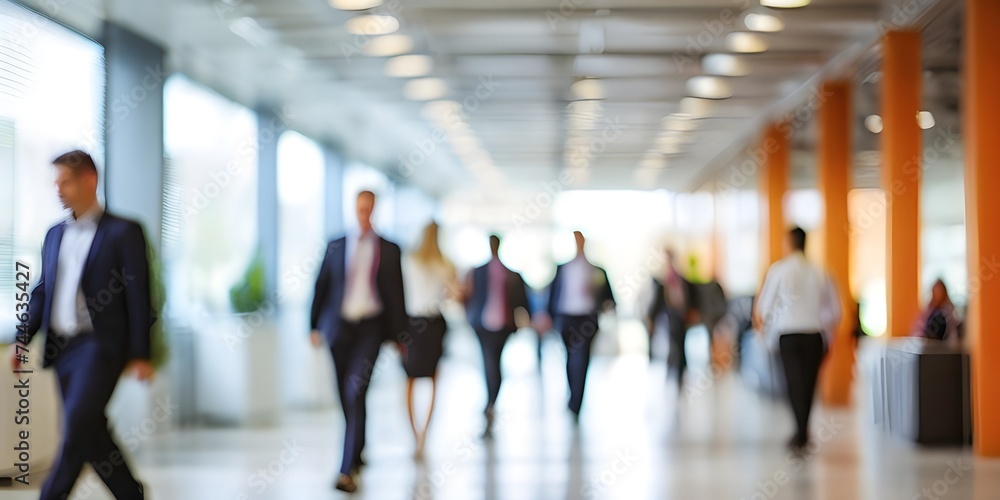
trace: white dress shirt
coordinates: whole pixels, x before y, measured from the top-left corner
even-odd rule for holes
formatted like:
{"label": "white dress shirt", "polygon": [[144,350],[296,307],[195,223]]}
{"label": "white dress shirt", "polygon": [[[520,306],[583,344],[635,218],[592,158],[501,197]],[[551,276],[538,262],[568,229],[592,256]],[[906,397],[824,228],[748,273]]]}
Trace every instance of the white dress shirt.
{"label": "white dress shirt", "polygon": [[582,254],[578,254],[573,260],[563,265],[561,275],[562,280],[560,298],[556,311],[561,314],[568,315],[588,315],[593,313],[595,306],[594,288],[592,282],[594,267]]}
{"label": "white dress shirt", "polygon": [[342,317],[349,321],[358,321],[376,316],[382,309],[381,301],[378,295],[375,280],[377,269],[373,269],[378,250],[379,238],[372,230],[364,234],[358,234],[348,235],[346,239],[345,270],[345,293],[341,311]]}
{"label": "white dress shirt", "polygon": [[74,336],[81,332],[93,330],[92,321],[80,283],[82,275],[103,211],[99,204],[96,204],[77,218],[71,216],[65,223],[58,255],[57,269],[50,320],[50,324],[53,330],[63,335]]}
{"label": "white dress shirt", "polygon": [[450,268],[442,263],[422,263],[411,256],[407,256],[402,263],[403,279],[406,310],[409,315],[415,317],[436,317],[441,315],[441,309],[446,296],[448,284],[453,278],[453,274]]}
{"label": "white dress shirt", "polygon": [[821,332],[828,341],[841,318],[841,306],[835,286],[827,274],[820,268],[810,263],[802,252],[795,252],[772,265],[767,274],[757,302],[757,311],[763,319],[766,339],[771,347],[776,347],[779,337],[783,334]]}

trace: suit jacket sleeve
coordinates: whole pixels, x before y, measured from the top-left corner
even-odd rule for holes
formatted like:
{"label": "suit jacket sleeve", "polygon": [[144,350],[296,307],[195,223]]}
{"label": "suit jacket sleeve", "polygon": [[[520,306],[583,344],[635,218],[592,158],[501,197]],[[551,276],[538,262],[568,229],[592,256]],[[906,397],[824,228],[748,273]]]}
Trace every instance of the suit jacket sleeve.
{"label": "suit jacket sleeve", "polygon": [[560,284],[559,283],[561,266],[556,268],[556,273],[551,283],[550,283],[547,295],[547,299],[545,308],[550,318],[555,318],[555,311],[557,298],[556,295],[557,288]]}
{"label": "suit jacket sleeve", "polygon": [[533,315],[533,307],[528,299],[527,286],[520,273],[516,273],[518,285],[516,290],[517,294],[517,306],[523,307],[527,311],[529,315]]}
{"label": "suit jacket sleeve", "polygon": [[46,236],[42,248],[42,267],[39,271],[40,279],[31,293],[28,310],[28,320],[26,323],[27,330],[18,330],[19,338],[25,340],[24,344],[28,344],[41,327],[42,319],[44,313],[46,297],[44,271],[46,263],[45,258],[50,239],[51,231]]}
{"label": "suit jacket sleeve", "polygon": [[153,322],[153,310],[150,285],[150,274],[146,240],[141,227],[134,223],[129,225],[124,235],[121,256],[124,276],[134,276],[135,281],[125,288],[125,299],[128,318],[129,332],[129,338],[128,359],[150,359],[150,333]]}
{"label": "suit jacket sleeve", "polygon": [[599,307],[603,307],[605,303],[611,302],[611,307],[616,307],[616,303],[607,273],[604,269],[601,269],[603,280],[602,290],[601,290]]}
{"label": "suit jacket sleeve", "polygon": [[320,266],[314,290],[314,295],[311,307],[310,320],[310,330],[316,330],[318,326],[320,314],[328,293],[329,283],[329,271],[328,267],[332,262],[331,254],[333,253],[333,243],[329,243],[327,247],[323,260]]}
{"label": "suit jacket sleeve", "polygon": [[653,300],[649,308],[647,316],[647,321],[654,321],[659,313],[665,306],[665,299],[664,295],[665,291],[664,286],[655,280],[653,280],[652,283],[653,292],[652,294]]}
{"label": "suit jacket sleeve", "polygon": [[391,250],[391,258],[383,262],[388,266],[387,271],[391,285],[387,291],[388,303],[384,305],[391,318],[392,338],[387,340],[399,340],[403,338],[404,333],[408,332],[408,318],[405,307],[405,298],[401,262],[401,249],[395,244],[387,245]]}

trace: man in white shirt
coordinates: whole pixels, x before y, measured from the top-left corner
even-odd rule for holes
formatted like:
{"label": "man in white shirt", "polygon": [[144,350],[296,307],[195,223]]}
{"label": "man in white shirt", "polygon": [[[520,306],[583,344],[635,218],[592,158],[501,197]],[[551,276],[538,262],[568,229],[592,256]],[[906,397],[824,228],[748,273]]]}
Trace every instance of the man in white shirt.
{"label": "man in white shirt", "polygon": [[809,442],[809,419],[820,367],[827,348],[827,340],[839,323],[841,315],[841,307],[835,285],[825,271],[809,262],[805,256],[806,232],[796,226],[789,233],[785,243],[785,257],[770,267],[755,306],[754,321],[756,329],[763,334],[770,350],[778,349],[783,363],[790,403],[798,429],[788,445],[795,451],[802,451]]}
{"label": "man in white shirt", "polygon": [[548,314],[563,338],[567,351],[567,378],[570,389],[569,408],[575,421],[578,420],[582,405],[586,378],[591,356],[591,349],[594,338],[598,331],[598,315],[602,310],[614,308],[615,303],[606,271],[590,262],[584,253],[585,239],[581,232],[575,230],[574,235],[577,247],[577,254],[574,259],[557,267],[555,276],[549,289]]}
{"label": "man in white shirt", "polygon": [[386,340],[400,341],[408,332],[399,247],[375,234],[371,219],[377,197],[370,191],[363,191],[357,195],[356,213],[358,222],[358,231],[334,240],[329,244],[317,278],[311,312],[311,343],[318,348],[325,342],[331,350],[346,427],[341,469],[334,487],[347,492],[357,491],[356,479],[362,460],[366,428],[366,396],[381,345]]}
{"label": "man in white shirt", "polygon": [[[50,229],[43,244],[40,278],[30,297],[28,320],[20,326],[18,340],[26,346],[38,331],[45,331],[45,346],[39,353],[44,365],[55,369],[63,405],[63,442],[41,492],[41,500],[65,499],[69,496],[85,463],[92,465],[115,498],[123,500],[142,500],[145,488],[132,474],[120,449],[109,431],[105,408],[122,373],[130,372],[142,381],[152,378],[150,333],[155,317],[151,297],[149,265],[145,238],[140,224],[103,211],[97,199],[98,171],[90,154],[77,150],[55,158],[57,193],[71,217]],[[15,370],[24,359],[15,357],[13,361]]]}

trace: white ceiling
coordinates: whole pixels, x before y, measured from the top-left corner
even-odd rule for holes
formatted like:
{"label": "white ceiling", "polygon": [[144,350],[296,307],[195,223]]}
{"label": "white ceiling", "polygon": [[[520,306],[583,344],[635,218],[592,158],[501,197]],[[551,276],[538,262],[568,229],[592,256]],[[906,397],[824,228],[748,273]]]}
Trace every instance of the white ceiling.
{"label": "white ceiling", "polygon": [[[843,52],[871,37],[878,20],[891,12],[883,0],[815,0],[806,8],[778,11],[787,26],[782,32],[762,35],[770,47],[765,53],[738,56],[750,67],[748,76],[728,77],[734,96],[711,103],[707,117],[693,121],[695,131],[683,132],[681,152],[664,157],[657,153],[666,115],[679,111],[689,78],[703,74],[699,60],[706,54],[729,53],[724,38],[731,31],[745,31],[743,13],[765,11],[756,0],[391,0],[373,11],[392,12],[399,20],[399,33],[413,37],[412,53],[432,56],[434,75],[447,83],[447,99],[466,106],[463,123],[475,138],[473,151],[459,154],[448,143],[435,143],[434,150],[407,180],[432,193],[441,194],[476,181],[485,192],[505,186],[531,190],[558,178],[567,161],[567,145],[582,144],[587,150],[585,183],[562,188],[663,188],[686,191],[699,187],[720,163],[740,150],[759,127],[760,118],[798,98],[804,85]],[[170,66],[249,106],[282,104],[290,109],[292,127],[389,172],[398,172],[398,161],[436,137],[424,103],[405,99],[405,79],[384,76],[385,57],[370,57],[356,53],[371,37],[350,35],[344,23],[359,13],[334,10],[323,0],[74,0],[51,12],[44,0],[29,0],[24,3],[97,38],[104,18],[119,22],[167,47]],[[581,78],[601,78],[604,99],[573,105],[572,85]],[[233,28],[251,19],[259,26],[248,40],[236,34]],[[495,89],[486,95],[484,79]]]}

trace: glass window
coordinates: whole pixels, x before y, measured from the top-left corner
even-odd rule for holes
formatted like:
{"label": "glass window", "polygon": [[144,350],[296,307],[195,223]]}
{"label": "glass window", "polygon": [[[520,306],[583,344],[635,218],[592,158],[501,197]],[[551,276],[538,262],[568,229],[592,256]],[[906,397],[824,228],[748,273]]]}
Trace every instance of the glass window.
{"label": "glass window", "polygon": [[165,206],[163,255],[168,283],[169,302],[172,312],[182,308],[186,312],[230,310],[229,289],[241,280],[257,250],[257,191],[258,151],[256,115],[250,110],[230,101],[181,75],[174,75],[167,80],[164,90],[164,140],[167,159],[165,166]]}
{"label": "glass window", "polygon": [[[74,149],[82,149],[92,154],[103,175],[103,93],[105,77],[103,48],[99,44],[57,24],[5,1],[0,0],[0,304],[13,302],[14,261],[21,261],[31,266],[32,281],[36,281],[40,270],[40,249],[47,230],[66,215],[53,189],[54,171],[50,166],[54,157]],[[6,336],[13,329],[0,327],[0,335]],[[99,199],[104,197],[99,187]]]}

